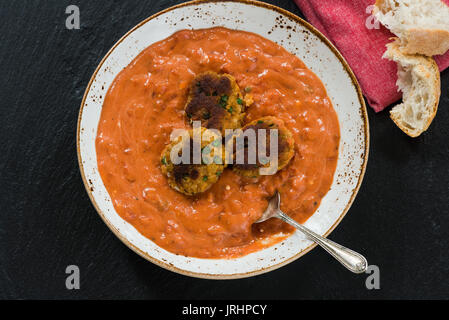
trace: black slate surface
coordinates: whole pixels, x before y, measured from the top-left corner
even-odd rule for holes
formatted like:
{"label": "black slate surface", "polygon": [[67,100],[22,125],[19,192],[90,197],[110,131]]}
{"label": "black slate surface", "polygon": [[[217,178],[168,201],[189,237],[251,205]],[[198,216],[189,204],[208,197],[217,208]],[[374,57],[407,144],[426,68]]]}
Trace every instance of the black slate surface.
{"label": "black slate surface", "polygon": [[[442,73],[442,97],[438,114],[429,131],[417,139],[407,138],[390,120],[386,111],[376,115],[370,108],[371,148],[367,172],[359,194],[347,216],[332,234],[332,239],[364,253],[370,263],[380,266],[381,290],[366,290],[365,277],[349,273],[320,249],[315,249],[304,257],[278,270],[254,278],[231,281],[217,281],[193,279],[164,270],[142,259],[120,242],[99,218],[89,200],[81,180],[77,163],[75,137],[78,112],[83,93],[96,66],[114,43],[126,32],[146,17],[181,1],[161,0],[157,1],[17,0],[0,2],[0,135],[2,143],[0,148],[0,298],[67,299],[92,298],[132,298],[136,299],[187,298],[356,299],[447,298],[449,294],[449,143],[449,71]],[[81,12],[81,30],[66,30],[65,25],[65,8],[71,4],[79,5]],[[69,291],[65,287],[65,267],[72,264],[78,265],[81,271],[81,289]],[[300,12],[290,0],[268,1],[301,16]]]}

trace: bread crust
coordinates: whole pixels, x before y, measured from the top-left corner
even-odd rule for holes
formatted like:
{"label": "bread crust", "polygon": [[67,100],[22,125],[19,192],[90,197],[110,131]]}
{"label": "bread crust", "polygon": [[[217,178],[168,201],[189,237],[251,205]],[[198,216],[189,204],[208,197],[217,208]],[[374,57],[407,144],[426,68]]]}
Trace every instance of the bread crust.
{"label": "bread crust", "polygon": [[400,106],[394,107],[390,112],[390,117],[399,128],[405,133],[411,137],[417,137],[427,130],[432,122],[437,112],[441,91],[440,74],[438,66],[433,58],[415,54],[413,55],[407,55],[401,50],[397,39],[396,41],[388,45],[388,50],[396,62],[400,64],[401,60],[408,58],[409,60],[413,60],[413,64],[419,68],[421,72],[426,75],[427,81],[429,88],[429,95],[432,97],[433,103],[430,108],[431,112],[430,116],[426,120],[425,125],[421,128],[414,130],[405,125],[400,116],[400,114],[395,112]]}
{"label": "bread crust", "polygon": [[[420,54],[428,56],[440,55],[443,54],[449,50],[449,31],[442,29],[428,29],[416,27],[404,30],[399,36],[400,40],[400,46],[402,51],[407,54]],[[379,18],[379,13],[385,14],[392,9],[385,6],[385,0],[376,0],[375,6],[373,12],[380,22],[383,20]],[[444,5],[447,5],[443,2]]]}
{"label": "bread crust", "polygon": [[449,50],[449,31],[443,30],[434,30],[413,28],[408,30],[405,34],[404,38],[401,39],[401,47],[403,52],[409,54],[416,54],[416,53],[428,56],[439,55],[443,54]]}
{"label": "bread crust", "polygon": [[373,13],[374,15],[378,13],[379,11],[385,13],[385,11],[383,9],[385,0],[376,0],[375,4],[373,5],[375,6],[373,10]]}

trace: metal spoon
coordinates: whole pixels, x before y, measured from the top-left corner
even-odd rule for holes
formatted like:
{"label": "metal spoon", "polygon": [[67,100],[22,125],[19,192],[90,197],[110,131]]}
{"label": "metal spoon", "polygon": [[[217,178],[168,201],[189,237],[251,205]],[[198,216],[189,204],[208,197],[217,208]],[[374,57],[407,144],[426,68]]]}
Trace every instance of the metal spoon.
{"label": "metal spoon", "polygon": [[280,194],[276,191],[275,195],[270,200],[267,208],[260,219],[254,223],[259,223],[274,217],[283,220],[296,228],[305,234],[309,238],[319,245],[334,257],[338,261],[349,270],[355,273],[363,273],[366,271],[368,264],[366,259],[362,255],[336,243],[319,235],[298,223],[280,210]]}

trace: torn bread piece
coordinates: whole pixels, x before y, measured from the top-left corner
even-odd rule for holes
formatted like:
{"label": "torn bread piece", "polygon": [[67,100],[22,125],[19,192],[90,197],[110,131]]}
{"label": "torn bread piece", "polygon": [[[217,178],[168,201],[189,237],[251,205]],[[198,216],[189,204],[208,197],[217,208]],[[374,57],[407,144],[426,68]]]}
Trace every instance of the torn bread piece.
{"label": "torn bread piece", "polygon": [[429,56],[444,54],[449,48],[449,7],[440,0],[377,0],[375,6],[373,13],[379,21],[400,39],[400,47],[402,51],[407,54],[421,54]]}
{"label": "torn bread piece", "polygon": [[398,78],[397,85],[399,90],[403,92],[403,103],[396,106],[390,111],[390,116],[397,126],[408,135],[412,137],[417,137],[423,132],[427,130],[436,114],[439,102],[441,92],[440,87],[440,75],[438,67],[433,58],[420,55],[408,55],[403,53],[399,47],[399,41],[398,40],[387,45],[387,50],[383,57],[396,62],[398,65]]}

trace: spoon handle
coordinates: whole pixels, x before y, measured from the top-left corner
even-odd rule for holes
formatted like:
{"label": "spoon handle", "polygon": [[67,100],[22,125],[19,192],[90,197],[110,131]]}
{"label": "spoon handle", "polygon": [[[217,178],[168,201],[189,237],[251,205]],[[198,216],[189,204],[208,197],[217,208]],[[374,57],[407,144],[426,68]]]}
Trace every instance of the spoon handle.
{"label": "spoon handle", "polygon": [[288,223],[304,233],[308,237],[312,240],[319,245],[329,253],[338,261],[349,270],[355,273],[363,273],[367,270],[368,264],[366,258],[360,254],[351,250],[332,241],[319,235],[300,224],[279,210],[278,213],[278,217],[282,220]]}

